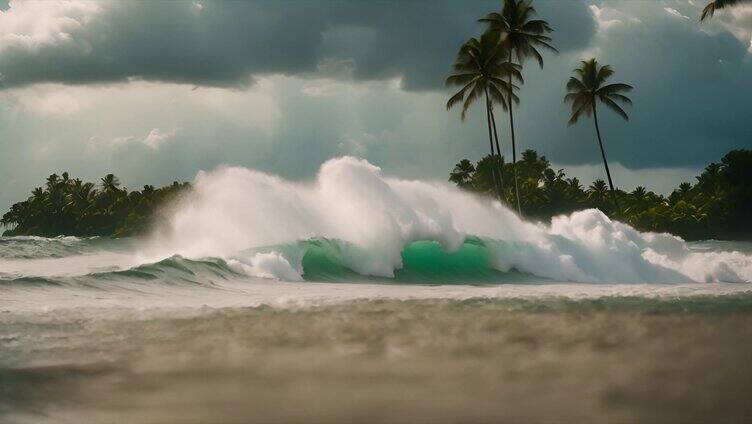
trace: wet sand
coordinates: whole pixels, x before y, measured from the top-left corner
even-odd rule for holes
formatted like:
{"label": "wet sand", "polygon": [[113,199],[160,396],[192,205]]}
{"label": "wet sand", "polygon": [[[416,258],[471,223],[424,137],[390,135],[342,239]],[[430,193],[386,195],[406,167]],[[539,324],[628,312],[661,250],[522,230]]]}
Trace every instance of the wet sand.
{"label": "wet sand", "polygon": [[5,313],[0,319],[0,423],[84,423],[411,422],[441,423],[526,422],[752,422],[752,313],[578,308],[563,310],[518,310],[494,303],[450,300],[374,300],[298,308],[241,308],[147,311],[119,311],[75,310],[36,315]]}

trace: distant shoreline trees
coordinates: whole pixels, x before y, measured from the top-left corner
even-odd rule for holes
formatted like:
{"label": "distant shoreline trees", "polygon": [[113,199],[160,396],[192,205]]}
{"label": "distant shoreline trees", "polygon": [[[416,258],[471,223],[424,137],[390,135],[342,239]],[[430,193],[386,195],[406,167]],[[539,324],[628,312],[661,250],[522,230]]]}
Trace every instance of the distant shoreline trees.
{"label": "distant shoreline trees", "polygon": [[[684,182],[667,196],[648,191],[645,187],[638,187],[629,192],[616,189],[614,193],[622,209],[619,215],[613,202],[609,201],[609,186],[602,180],[597,180],[585,188],[577,178],[567,178],[563,170],[552,169],[548,160],[533,150],[526,150],[517,165],[517,170],[520,181],[520,198],[526,217],[547,222],[554,216],[590,208],[597,208],[609,216],[629,224],[641,231],[675,234],[687,240],[717,239],[722,240],[752,240],[752,154],[752,150],[731,150],[717,163],[710,163],[696,179],[695,184]],[[487,155],[475,164],[467,159],[461,160],[450,173],[449,180],[461,188],[479,194],[493,194],[489,189],[489,168],[493,166],[493,159]],[[502,167],[505,178],[511,178],[514,171],[509,163]],[[513,193],[507,192],[507,202],[512,203]]]}
{"label": "distant shoreline trees", "polygon": [[50,237],[62,235],[77,236],[109,236],[118,237],[144,234],[154,222],[159,209],[171,200],[190,188],[190,184],[175,182],[171,185],[159,188],[146,184],[141,191],[129,191],[125,188],[121,188],[118,178],[111,174],[105,176],[98,187],[93,183],[71,178],[65,171],[62,175],[52,174],[47,178],[45,186],[35,188],[26,200],[16,203],[0,219],[0,225],[10,229],[4,232],[4,236],[29,235]]}

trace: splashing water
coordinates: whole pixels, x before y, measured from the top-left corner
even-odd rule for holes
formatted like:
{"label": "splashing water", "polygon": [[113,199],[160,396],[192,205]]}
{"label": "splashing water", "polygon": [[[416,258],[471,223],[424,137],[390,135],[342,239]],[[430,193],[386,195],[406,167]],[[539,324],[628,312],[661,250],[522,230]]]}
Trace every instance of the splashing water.
{"label": "splashing water", "polygon": [[[592,209],[554,218],[549,225],[526,222],[498,203],[443,184],[388,178],[366,161],[346,156],[326,162],[313,182],[295,183],[252,170],[226,167],[197,175],[192,193],[168,210],[166,223],[147,239],[0,237],[0,382],[0,422],[8,412],[30,422],[96,422],[108,413],[135,422],[152,421],[161,414],[168,421],[243,421],[254,415],[270,421],[337,421],[331,412],[346,404],[342,422],[394,410],[426,421],[531,420],[609,421],[620,411],[654,411],[656,416],[619,416],[621,421],[667,421],[665,411],[680,413],[673,421],[686,421],[698,416],[719,417],[715,421],[738,421],[748,410],[749,372],[744,372],[750,349],[748,338],[752,298],[752,244],[721,242],[686,243],[672,235],[641,233]],[[607,399],[603,406],[582,407],[582,399]],[[509,415],[509,405],[521,406],[516,415]],[[274,399],[297,408],[278,408]],[[685,387],[708,387],[705,391],[686,391]],[[724,363],[708,374],[708,364]]]}
{"label": "splashing water", "polygon": [[[432,253],[421,255],[425,261],[455,261],[461,270],[466,264],[472,273],[482,268],[503,273],[514,271],[554,280],[575,282],[662,283],[726,281],[745,282],[752,280],[752,256],[738,252],[695,252],[679,238],[665,234],[641,233],[624,224],[612,221],[598,210],[588,210],[554,218],[549,226],[524,221],[499,203],[474,196],[444,184],[402,180],[384,177],[380,169],[361,159],[343,157],[325,162],[313,183],[301,184],[242,168],[221,168],[212,172],[200,172],[195,183],[195,194],[179,206],[169,224],[143,250],[144,257],[159,258],[176,254],[188,257],[224,257],[239,270],[252,275],[299,281],[306,275],[306,263],[311,267],[322,265],[312,259],[317,248],[320,259],[360,275],[393,278],[404,268],[406,258],[428,248]],[[428,247],[424,242],[433,242],[434,247]],[[440,270],[442,263],[433,263]]]}
{"label": "splashing water", "polygon": [[441,284],[530,282],[633,283],[752,282],[752,256],[749,251],[731,251],[706,243],[704,249],[667,234],[641,233],[594,210],[579,211],[567,216],[556,216],[549,225],[524,221],[498,202],[482,198],[441,183],[402,180],[383,176],[380,169],[361,159],[344,156],[324,163],[313,183],[294,183],[263,173],[239,167],[224,167],[197,175],[191,195],[174,205],[166,224],[147,239],[123,241],[96,239],[16,237],[0,239],[0,280],[8,282],[54,281],[58,284],[80,284],[95,286],[98,282],[124,279],[182,281],[200,284],[240,276],[291,281],[368,281]]}

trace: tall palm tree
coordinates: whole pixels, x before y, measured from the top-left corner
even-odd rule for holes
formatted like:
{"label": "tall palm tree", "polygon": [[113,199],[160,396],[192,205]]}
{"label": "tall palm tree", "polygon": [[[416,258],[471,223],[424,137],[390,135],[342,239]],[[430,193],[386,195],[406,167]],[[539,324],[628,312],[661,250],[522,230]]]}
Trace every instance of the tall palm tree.
{"label": "tall palm tree", "polygon": [[572,112],[568,125],[574,125],[582,115],[593,116],[600,149],[609,184],[610,192],[616,208],[617,214],[621,212],[604,150],[598,122],[597,107],[598,102],[615,112],[624,119],[628,121],[628,116],[618,103],[632,105],[631,99],[621,93],[632,91],[633,87],[627,84],[619,83],[604,85],[607,79],[615,73],[609,65],[600,66],[595,58],[582,62],[580,67],[574,70],[575,76],[571,77],[566,86],[568,92],[565,97],[565,102],[571,102]]}
{"label": "tall palm tree", "polygon": [[733,6],[744,2],[748,2],[750,0],[713,0],[708,3],[703,9],[701,14],[700,21],[703,21],[709,18],[713,17],[716,10],[725,8],[726,7]]}
{"label": "tall palm tree", "polygon": [[[520,66],[523,64],[524,60],[531,57],[537,60],[541,68],[543,67],[543,58],[538,49],[543,48],[556,52],[557,50],[550,44],[551,38],[545,35],[553,31],[549,24],[545,20],[531,19],[537,13],[530,0],[504,0],[501,12],[493,12],[478,20],[488,24],[487,32],[495,37],[499,43],[506,46],[507,59],[509,63],[514,63],[515,57]],[[515,188],[515,193],[518,212],[522,216],[519,195],[516,161],[516,142],[512,101],[513,90],[508,93],[510,131],[512,144],[512,159]],[[512,86],[511,73],[507,85]]]}
{"label": "tall palm tree", "polygon": [[[462,102],[461,121],[465,120],[469,108],[478,99],[485,98],[489,142],[492,156],[501,152],[494,152],[494,132],[491,127],[494,120],[492,106],[494,102],[501,104],[506,109],[506,95],[513,90],[511,84],[503,78],[509,74],[516,78],[521,78],[518,67],[504,60],[500,55],[503,51],[491,34],[484,34],[480,39],[472,38],[461,47],[453,66],[454,73],[446,79],[446,86],[461,86],[460,90],[449,99],[446,105],[447,110]],[[502,200],[502,194],[496,181],[501,176],[495,175],[494,180],[495,189],[498,199]],[[497,151],[498,149],[498,135],[497,137]],[[494,174],[498,174],[494,168]]]}

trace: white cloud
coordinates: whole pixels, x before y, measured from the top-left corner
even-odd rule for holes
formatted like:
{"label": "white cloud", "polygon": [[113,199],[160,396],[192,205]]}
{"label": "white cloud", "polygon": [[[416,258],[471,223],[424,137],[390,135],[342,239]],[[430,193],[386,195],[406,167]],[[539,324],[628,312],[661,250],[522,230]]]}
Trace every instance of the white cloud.
{"label": "white cloud", "polygon": [[612,18],[613,19],[608,19],[609,14],[609,10],[604,7],[599,7],[595,5],[590,5],[589,7],[596,21],[597,25],[599,31],[603,31],[608,29],[612,27],[623,23],[621,20]]}
{"label": "white cloud", "polygon": [[142,141],[145,144],[153,149],[157,149],[160,145],[173,138],[177,132],[176,128],[166,132],[161,130],[157,128],[153,128],[149,133]]}
{"label": "white cloud", "polygon": [[[0,50],[15,47],[33,49],[42,45],[55,45],[74,42],[71,34],[80,29],[92,20],[102,9],[103,2],[84,1],[80,0],[54,1],[32,0],[26,1],[10,0],[8,9],[0,12]],[[82,44],[80,47],[85,50],[91,47]]]}
{"label": "white cloud", "polygon": [[95,152],[100,146],[117,147],[132,143],[139,143],[144,145],[153,150],[157,150],[161,146],[175,137],[179,130],[178,127],[168,131],[163,131],[158,128],[154,128],[144,136],[137,136],[133,135],[116,137],[109,139],[103,139],[102,137],[94,136],[90,137],[86,147],[90,153]]}
{"label": "white cloud", "polygon": [[743,43],[748,46],[748,52],[752,54],[752,4],[745,4],[729,8],[716,14],[716,17],[726,29],[730,32]]}
{"label": "white cloud", "polygon": [[688,20],[690,19],[688,16],[684,15],[676,9],[668,7],[664,7],[664,11],[670,15],[684,19]]}

